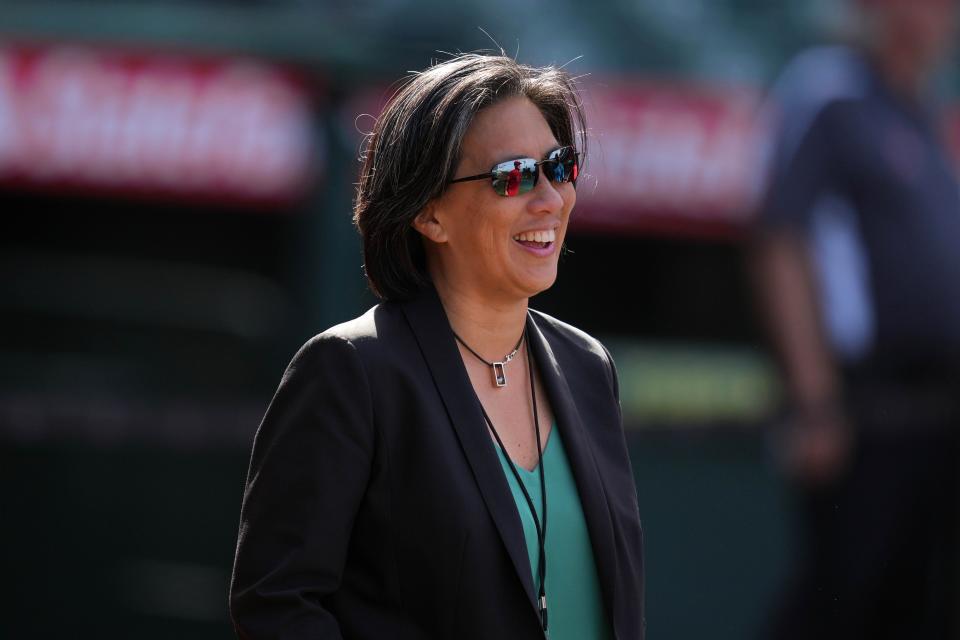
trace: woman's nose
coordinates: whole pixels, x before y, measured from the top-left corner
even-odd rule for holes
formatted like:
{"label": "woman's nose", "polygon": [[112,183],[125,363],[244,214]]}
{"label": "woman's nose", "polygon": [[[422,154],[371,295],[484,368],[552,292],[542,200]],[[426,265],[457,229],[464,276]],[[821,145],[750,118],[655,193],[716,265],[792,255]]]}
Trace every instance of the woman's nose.
{"label": "woman's nose", "polygon": [[563,198],[558,190],[558,186],[562,188],[563,183],[555,183],[548,178],[547,172],[552,170],[541,165],[537,170],[541,172],[534,190],[535,197],[530,200],[530,205],[536,210],[540,210],[553,212],[562,208],[564,203]]}

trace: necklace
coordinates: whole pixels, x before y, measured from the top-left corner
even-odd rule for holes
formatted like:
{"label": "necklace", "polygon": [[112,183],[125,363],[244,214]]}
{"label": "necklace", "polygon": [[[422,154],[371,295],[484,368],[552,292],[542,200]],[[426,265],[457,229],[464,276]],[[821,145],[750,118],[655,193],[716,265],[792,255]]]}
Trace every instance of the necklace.
{"label": "necklace", "polygon": [[[544,632],[548,630],[547,604],[546,597],[546,562],[545,539],[547,523],[547,497],[541,440],[531,350],[528,342],[526,347],[533,414],[538,453],[538,466],[542,500],[542,521],[538,516],[533,502],[520,476],[515,464],[509,455],[501,439],[478,397],[478,403],[484,418],[510,468],[513,475],[524,497],[533,518],[538,541],[538,570],[539,584],[537,606]],[[519,350],[519,342],[514,354]]]}
{"label": "necklace", "polygon": [[457,341],[462,345],[474,356],[492,369],[493,379],[495,386],[504,388],[507,384],[505,365],[513,359],[517,355],[525,337],[525,328],[514,349],[509,353],[503,357],[501,361],[488,361],[481,356],[461,339],[454,331],[453,334]]}

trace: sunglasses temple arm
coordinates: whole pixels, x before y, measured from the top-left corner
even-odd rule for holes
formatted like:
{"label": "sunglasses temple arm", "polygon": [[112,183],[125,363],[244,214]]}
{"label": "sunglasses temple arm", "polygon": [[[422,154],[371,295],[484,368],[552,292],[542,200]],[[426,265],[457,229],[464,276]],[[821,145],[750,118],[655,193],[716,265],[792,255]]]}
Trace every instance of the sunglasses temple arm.
{"label": "sunglasses temple arm", "polygon": [[486,179],[491,179],[491,173],[487,171],[487,173],[464,177],[452,180],[450,183],[457,183],[467,181]]}

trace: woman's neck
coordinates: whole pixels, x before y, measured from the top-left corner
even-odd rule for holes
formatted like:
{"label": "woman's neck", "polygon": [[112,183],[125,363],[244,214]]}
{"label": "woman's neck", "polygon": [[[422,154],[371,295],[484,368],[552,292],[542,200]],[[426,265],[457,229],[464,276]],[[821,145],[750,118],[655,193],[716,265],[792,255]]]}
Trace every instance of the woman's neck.
{"label": "woman's neck", "polygon": [[528,300],[524,298],[513,300],[493,299],[466,288],[458,287],[441,278],[435,278],[434,283],[453,331],[472,349],[487,359],[499,361],[505,355],[513,351],[524,329],[528,304]]}

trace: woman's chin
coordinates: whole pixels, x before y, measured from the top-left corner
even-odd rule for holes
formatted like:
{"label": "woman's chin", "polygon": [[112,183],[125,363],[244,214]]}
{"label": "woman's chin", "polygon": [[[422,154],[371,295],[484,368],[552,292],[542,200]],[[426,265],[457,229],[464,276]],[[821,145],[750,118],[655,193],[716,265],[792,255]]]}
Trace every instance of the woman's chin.
{"label": "woman's chin", "polygon": [[524,293],[524,297],[530,298],[551,288],[554,284],[557,278],[557,273],[555,268],[547,273],[532,274],[527,278],[525,278],[520,288]]}

